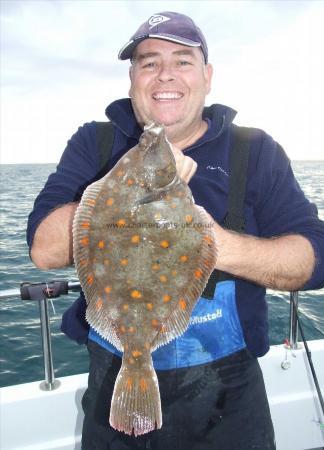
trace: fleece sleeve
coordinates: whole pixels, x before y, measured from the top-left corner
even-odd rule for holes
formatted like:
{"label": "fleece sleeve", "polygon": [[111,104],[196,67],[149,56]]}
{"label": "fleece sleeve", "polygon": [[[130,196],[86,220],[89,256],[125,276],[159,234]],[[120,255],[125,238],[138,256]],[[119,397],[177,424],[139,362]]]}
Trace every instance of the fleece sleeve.
{"label": "fleece sleeve", "polygon": [[94,181],[99,169],[99,159],[96,138],[96,122],[91,122],[80,127],[76,133],[70,139],[58,165],[55,172],[50,175],[44,187],[35,200],[33,209],[28,218],[27,233],[27,242],[30,249],[31,247],[36,229],[40,222],[52,211],[56,208],[70,202],[78,201],[81,197],[82,193],[87,185]]}
{"label": "fleece sleeve", "polygon": [[316,206],[307,199],[295,177],[289,160],[282,147],[265,134],[261,148],[256,161],[255,173],[257,180],[257,188],[256,216],[260,237],[270,237],[288,234],[301,234],[311,242],[315,253],[316,261],[315,269],[311,278],[303,288],[304,290],[320,288],[324,286],[324,222],[319,219]]}

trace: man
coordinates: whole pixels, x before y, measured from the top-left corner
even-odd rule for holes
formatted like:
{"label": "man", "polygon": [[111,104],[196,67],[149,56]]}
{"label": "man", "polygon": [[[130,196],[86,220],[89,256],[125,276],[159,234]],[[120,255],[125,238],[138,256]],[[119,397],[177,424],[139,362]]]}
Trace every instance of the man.
{"label": "man", "polygon": [[[204,109],[205,98],[211,87],[212,68],[208,61],[207,44],[200,30],[189,17],[169,11],[155,15],[142,25],[120,52],[119,59],[130,60],[130,99],[118,100],[107,107],[106,114],[115,127],[111,166],[137,142],[145,124],[155,121],[164,124],[175,154],[179,175],[189,183],[196,202],[207,210],[214,220],[218,247],[217,270],[226,275],[217,285],[211,299],[200,298],[193,313],[188,331],[181,337],[154,352],[153,359],[160,383],[163,417],[162,429],[141,437],[127,436],[112,429],[108,424],[109,406],[115,378],[120,366],[120,353],[91,328],[87,339],[90,358],[89,385],[83,400],[85,414],[82,443],[83,450],[126,449],[139,448],[193,450],[275,449],[274,435],[261,372],[255,357],[264,355],[269,347],[265,287],[284,290],[315,289],[324,286],[324,224],[318,219],[316,207],[308,202],[293,175],[288,159],[279,145],[262,130],[252,130],[244,210],[245,234],[226,229],[223,222],[227,212],[230,173],[229,154],[232,143],[235,111],[219,104]],[[45,187],[38,197],[29,219],[28,240],[33,261],[40,269],[56,268],[72,264],[71,225],[76,207],[85,187],[100,176],[100,160],[96,140],[96,123],[82,126],[69,142],[55,173],[51,175]],[[78,340],[82,340],[76,325],[84,311],[80,301],[70,312],[65,332]]]}

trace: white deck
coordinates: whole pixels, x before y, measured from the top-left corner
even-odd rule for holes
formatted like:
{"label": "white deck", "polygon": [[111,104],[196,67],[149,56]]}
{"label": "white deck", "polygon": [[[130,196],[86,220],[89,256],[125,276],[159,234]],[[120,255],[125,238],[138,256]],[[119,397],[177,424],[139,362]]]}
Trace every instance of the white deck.
{"label": "white deck", "polygon": [[[75,376],[60,378],[61,385],[57,390],[50,392],[45,392],[39,389],[39,382],[24,384],[0,389],[0,450],[80,450],[80,437],[83,415],[81,405],[81,399],[87,383],[87,373]],[[291,364],[290,370],[283,370],[280,365],[286,357],[286,349],[282,346],[274,346],[266,356],[260,359],[261,365],[266,383],[276,435],[277,445],[277,450],[306,450],[324,447],[324,427],[320,426],[319,420],[324,421],[316,394],[304,349],[296,351],[294,357],[288,351],[288,358]],[[324,392],[324,340],[308,342],[320,385]]]}

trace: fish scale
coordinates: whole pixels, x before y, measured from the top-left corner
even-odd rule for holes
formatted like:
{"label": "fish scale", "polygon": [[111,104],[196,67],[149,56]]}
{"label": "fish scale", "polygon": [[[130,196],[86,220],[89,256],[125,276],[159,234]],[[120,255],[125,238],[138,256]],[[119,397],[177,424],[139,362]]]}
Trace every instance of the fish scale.
{"label": "fish scale", "polygon": [[128,151],[106,176],[92,184],[85,190],[74,218],[73,229],[74,261],[87,302],[86,319],[95,330],[123,353],[121,369],[117,376],[110,408],[110,424],[117,430],[137,436],[162,427],[162,415],[158,381],[152,362],[151,353],[160,346],[166,344],[183,333],[188,326],[191,313],[208,280],[216,262],[216,247],[213,229],[210,218],[204,209],[195,205],[189,187],[177,174],[174,157],[162,126],[152,124],[143,132],[138,145]]}

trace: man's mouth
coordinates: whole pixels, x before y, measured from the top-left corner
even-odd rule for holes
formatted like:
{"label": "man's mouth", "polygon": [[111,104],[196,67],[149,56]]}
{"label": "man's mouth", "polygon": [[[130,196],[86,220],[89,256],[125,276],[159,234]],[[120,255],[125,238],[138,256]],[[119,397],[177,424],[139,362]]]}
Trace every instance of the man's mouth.
{"label": "man's mouth", "polygon": [[154,92],[152,96],[154,100],[163,101],[177,100],[181,99],[184,95],[183,93],[179,92]]}

